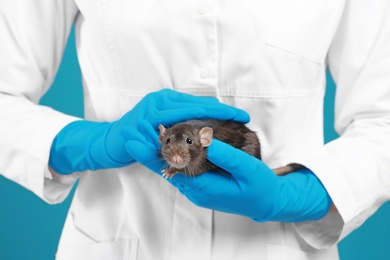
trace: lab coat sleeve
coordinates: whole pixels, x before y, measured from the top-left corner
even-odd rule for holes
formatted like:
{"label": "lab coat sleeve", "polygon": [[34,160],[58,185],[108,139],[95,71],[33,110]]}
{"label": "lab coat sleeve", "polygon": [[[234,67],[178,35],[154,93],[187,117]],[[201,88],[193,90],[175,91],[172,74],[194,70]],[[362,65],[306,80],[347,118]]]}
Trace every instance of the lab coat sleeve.
{"label": "lab coat sleeve", "polygon": [[343,16],[328,55],[329,68],[336,85],[335,110],[335,128],[341,137],[329,143],[320,151],[312,157],[302,162],[318,176],[324,185],[338,210],[319,221],[296,224],[297,230],[308,243],[317,248],[322,248],[330,246],[339,241],[361,225],[385,202],[390,198],[390,53],[390,1],[386,0],[369,1],[363,0],[348,0],[345,5]]}
{"label": "lab coat sleeve", "polygon": [[58,132],[66,125],[73,121],[79,119],[61,113],[48,107],[37,105],[41,97],[50,86],[54,77],[60,62],[73,21],[77,13],[77,9],[73,1],[63,0],[36,0],[32,1],[14,0],[0,0],[0,103],[0,174],[30,190],[49,203],[58,203],[65,199],[70,190],[77,176],[72,176],[64,180],[59,180],[52,177],[48,170],[48,160],[52,141]]}

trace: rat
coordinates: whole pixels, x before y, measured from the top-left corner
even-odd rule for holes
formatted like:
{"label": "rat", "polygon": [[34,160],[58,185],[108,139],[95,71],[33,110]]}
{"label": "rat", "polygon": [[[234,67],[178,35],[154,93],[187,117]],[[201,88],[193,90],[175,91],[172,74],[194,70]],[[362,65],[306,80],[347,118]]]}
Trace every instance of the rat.
{"label": "rat", "polygon": [[[176,124],[171,127],[167,128],[160,124],[159,126],[160,134],[158,140],[161,144],[160,152],[163,159],[170,165],[162,171],[165,178],[171,178],[177,173],[182,173],[188,176],[197,176],[209,171],[223,172],[223,170],[211,162],[207,158],[207,147],[211,145],[213,138],[217,139],[245,152],[261,160],[261,149],[260,142],[256,133],[243,124],[237,122],[225,120],[205,119],[201,120],[191,120]],[[276,175],[284,175],[303,167],[301,164],[292,163],[285,166],[274,169],[273,170]]]}

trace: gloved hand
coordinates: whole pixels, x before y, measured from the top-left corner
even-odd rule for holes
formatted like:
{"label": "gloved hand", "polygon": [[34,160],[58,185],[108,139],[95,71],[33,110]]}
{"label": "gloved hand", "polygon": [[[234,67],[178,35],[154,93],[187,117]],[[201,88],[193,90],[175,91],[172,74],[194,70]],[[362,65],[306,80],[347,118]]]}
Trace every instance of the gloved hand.
{"label": "gloved hand", "polygon": [[[181,191],[190,201],[199,206],[211,209],[250,217],[256,221],[272,221],[295,222],[320,219],[329,212],[332,202],[324,187],[316,176],[308,169],[299,170],[284,176],[276,176],[272,170],[261,161],[250,155],[218,140],[214,140],[208,148],[208,159],[231,174],[225,174],[208,172],[196,177],[189,177],[178,173],[169,181]],[[134,132],[128,131],[126,134],[130,140],[125,147],[134,148],[127,151],[139,162],[143,164],[156,173],[161,174],[161,170],[165,168],[166,164],[160,160],[158,152],[159,144],[156,140],[158,138],[147,125],[143,125],[144,133],[149,133],[149,137],[141,136]]]}
{"label": "gloved hand", "polygon": [[[73,122],[62,129],[53,141],[50,154],[49,165],[55,172],[62,174],[68,174],[88,170],[92,170],[121,167],[131,164],[134,160],[125,149],[126,140],[122,137],[122,132],[125,127],[137,132],[139,123],[142,122],[157,131],[159,124],[170,125],[193,118],[210,118],[235,120],[241,122],[249,122],[249,116],[246,112],[230,106],[220,103],[217,99],[208,97],[199,97],[181,93],[169,89],[165,89],[147,95],[130,111],[124,115],[121,119],[110,123],[106,122],[94,122],[83,120]],[[141,136],[143,132],[138,132]]]}

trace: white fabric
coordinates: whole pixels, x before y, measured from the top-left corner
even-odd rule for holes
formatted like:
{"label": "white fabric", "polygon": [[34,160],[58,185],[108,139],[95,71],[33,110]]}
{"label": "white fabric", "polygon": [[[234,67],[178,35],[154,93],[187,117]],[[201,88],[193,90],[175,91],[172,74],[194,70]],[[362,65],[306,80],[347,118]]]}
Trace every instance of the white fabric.
{"label": "white fabric", "polygon": [[[319,221],[296,224],[272,223],[257,223],[247,218],[211,211],[194,206],[163,179],[138,164],[117,170],[86,173],[81,177],[59,245],[58,259],[96,258],[113,259],[337,259],[337,242],[358,227],[390,197],[390,111],[390,34],[389,1],[343,0],[203,1],[161,1],[87,0],[67,1],[63,0],[43,1],[0,0],[0,31],[2,35],[0,53],[0,172],[6,177],[19,183],[50,203],[60,203],[68,193],[74,180],[63,182],[51,178],[46,169],[51,142],[56,134],[63,126],[76,119],[35,104],[50,85],[57,69],[72,22],[76,23],[77,51],[83,75],[86,119],[100,121],[110,121],[118,118],[129,110],[147,93],[164,88],[170,88],[189,93],[215,96],[224,102],[247,110],[251,115],[250,127],[256,130],[262,143],[264,161],[274,168],[290,162],[301,162],[311,169],[323,182],[338,210]],[[337,84],[335,124],[340,138],[323,146],[323,99],[325,88],[325,70],[328,65]]]}

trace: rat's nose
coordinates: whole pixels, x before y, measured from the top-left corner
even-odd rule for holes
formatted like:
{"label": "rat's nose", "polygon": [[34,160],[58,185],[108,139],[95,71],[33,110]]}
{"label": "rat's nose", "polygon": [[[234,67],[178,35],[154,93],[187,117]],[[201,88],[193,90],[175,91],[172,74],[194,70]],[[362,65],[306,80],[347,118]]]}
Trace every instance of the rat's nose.
{"label": "rat's nose", "polygon": [[183,160],[182,159],[180,155],[174,155],[172,158],[172,159],[175,163],[179,163]]}

